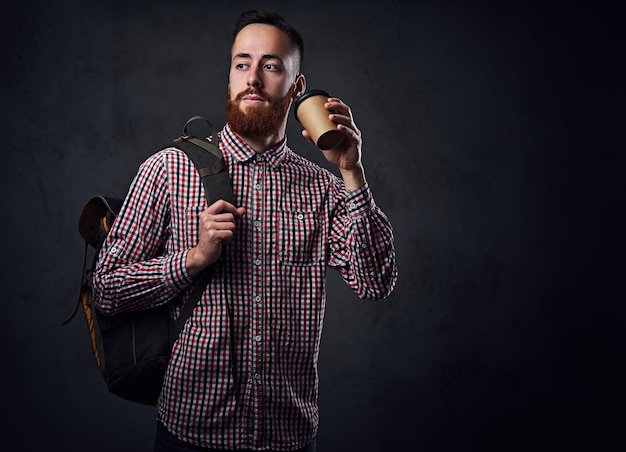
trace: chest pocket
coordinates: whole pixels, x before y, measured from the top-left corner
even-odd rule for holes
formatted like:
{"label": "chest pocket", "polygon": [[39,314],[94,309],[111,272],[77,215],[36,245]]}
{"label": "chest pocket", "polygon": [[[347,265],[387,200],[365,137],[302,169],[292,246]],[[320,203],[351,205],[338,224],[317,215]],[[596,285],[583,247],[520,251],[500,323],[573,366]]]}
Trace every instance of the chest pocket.
{"label": "chest pocket", "polygon": [[302,266],[318,264],[323,260],[323,247],[321,230],[318,220],[318,212],[296,211],[281,211],[281,224],[279,232],[280,259],[283,264]]}

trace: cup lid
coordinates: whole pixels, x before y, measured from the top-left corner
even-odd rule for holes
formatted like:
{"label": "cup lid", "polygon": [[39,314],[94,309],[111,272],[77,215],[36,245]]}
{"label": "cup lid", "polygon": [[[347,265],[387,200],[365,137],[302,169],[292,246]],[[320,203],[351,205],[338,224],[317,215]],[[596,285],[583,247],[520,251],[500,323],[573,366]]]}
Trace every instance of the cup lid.
{"label": "cup lid", "polygon": [[305,100],[310,97],[318,95],[322,95],[327,97],[331,97],[326,91],[319,89],[308,89],[300,96],[294,101],[294,115],[297,121],[300,122],[297,115],[297,110],[300,104]]}

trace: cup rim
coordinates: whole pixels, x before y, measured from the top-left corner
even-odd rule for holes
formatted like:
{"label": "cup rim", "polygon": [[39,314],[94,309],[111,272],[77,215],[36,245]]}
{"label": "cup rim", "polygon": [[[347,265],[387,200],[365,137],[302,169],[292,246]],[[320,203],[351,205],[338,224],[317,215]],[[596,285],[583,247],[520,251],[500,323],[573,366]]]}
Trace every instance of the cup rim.
{"label": "cup rim", "polygon": [[300,96],[294,101],[294,115],[297,121],[301,122],[297,116],[297,112],[298,108],[303,101],[311,97],[319,95],[323,95],[327,97],[331,97],[326,91],[319,89],[308,89]]}

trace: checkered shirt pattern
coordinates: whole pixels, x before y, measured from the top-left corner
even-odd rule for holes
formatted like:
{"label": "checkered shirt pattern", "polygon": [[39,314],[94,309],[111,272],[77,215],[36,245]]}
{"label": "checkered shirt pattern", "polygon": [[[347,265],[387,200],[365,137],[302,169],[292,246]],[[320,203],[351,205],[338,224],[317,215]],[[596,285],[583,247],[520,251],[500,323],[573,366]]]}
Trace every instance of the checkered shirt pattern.
{"label": "checkered shirt pattern", "polygon": [[[317,366],[326,298],[325,283],[327,267],[334,268],[361,299],[384,299],[395,286],[397,274],[391,224],[374,202],[368,185],[352,193],[346,190],[341,179],[290,150],[285,141],[263,153],[257,153],[226,126],[220,133],[220,144],[232,182],[236,205],[245,207],[248,213],[238,221],[234,241],[225,246],[212,279],[174,347],[157,410],[158,419],[176,436],[194,445],[223,449],[290,450],[304,446],[316,435],[318,424],[318,377]],[[181,295],[179,304],[171,302],[172,316],[176,316],[194,284],[184,268],[188,250],[197,244],[199,214],[207,207],[202,185],[191,161],[179,149],[169,148],[155,153],[141,165],[100,255],[100,261],[94,275],[94,295],[99,307],[112,314],[164,304]]]}

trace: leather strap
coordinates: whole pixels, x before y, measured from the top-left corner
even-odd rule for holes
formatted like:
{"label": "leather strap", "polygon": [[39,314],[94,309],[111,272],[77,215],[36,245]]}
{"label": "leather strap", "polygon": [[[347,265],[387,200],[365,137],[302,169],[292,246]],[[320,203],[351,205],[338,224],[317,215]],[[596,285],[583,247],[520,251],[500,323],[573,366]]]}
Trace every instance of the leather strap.
{"label": "leather strap", "polygon": [[[183,129],[183,135],[175,140],[174,146],[183,151],[193,162],[199,174],[204,188],[207,205],[211,205],[218,200],[222,199],[232,204],[235,202],[231,183],[218,142],[217,134],[209,121],[200,116],[194,116],[188,120]],[[190,295],[184,305],[176,322],[179,332],[183,327],[185,322],[191,315],[210,280],[215,269],[215,263],[202,270]],[[196,119],[206,122],[212,129],[210,140],[204,140],[188,135],[187,126]]]}

